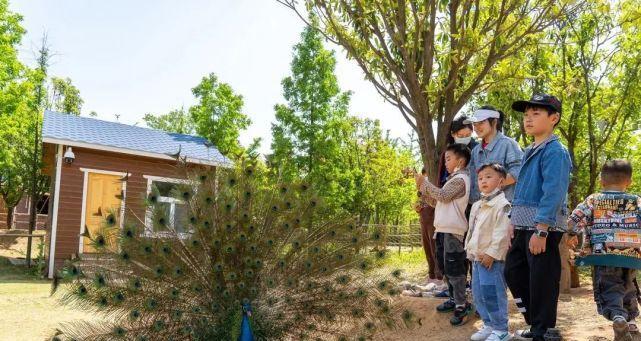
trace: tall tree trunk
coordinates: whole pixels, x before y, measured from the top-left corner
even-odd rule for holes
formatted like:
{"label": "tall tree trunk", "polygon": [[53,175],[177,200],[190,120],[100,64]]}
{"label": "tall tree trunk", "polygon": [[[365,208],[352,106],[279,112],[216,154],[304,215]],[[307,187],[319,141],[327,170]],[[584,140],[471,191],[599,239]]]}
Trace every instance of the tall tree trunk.
{"label": "tall tree trunk", "polygon": [[6,208],[7,210],[7,214],[6,219],[7,229],[12,229],[14,217],[14,210],[15,206],[7,206]]}
{"label": "tall tree trunk", "polygon": [[[45,92],[44,87],[47,79],[47,75],[49,56],[49,49],[47,43],[47,37],[44,35],[41,42],[41,46],[39,51],[38,64],[38,70],[42,72],[43,80],[37,85],[36,102],[36,107],[33,111],[35,116],[34,123],[33,157],[31,167],[30,209],[29,224],[28,231],[31,236],[36,226],[37,220],[37,215],[36,208],[39,197],[39,187],[40,163],[39,161],[40,153],[39,149],[40,145],[40,138],[39,134],[40,128],[40,114],[45,105]],[[31,262],[32,236],[27,237],[26,265],[30,268]]]}

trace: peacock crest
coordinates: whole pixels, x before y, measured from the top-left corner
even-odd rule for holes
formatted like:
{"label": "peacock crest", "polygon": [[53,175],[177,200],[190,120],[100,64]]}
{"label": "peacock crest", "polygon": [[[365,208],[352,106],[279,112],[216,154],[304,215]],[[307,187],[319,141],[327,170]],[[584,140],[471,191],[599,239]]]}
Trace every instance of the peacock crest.
{"label": "peacock crest", "polygon": [[74,322],[62,325],[54,339],[198,340],[272,340],[285,339],[338,340],[369,339],[382,329],[402,327],[414,319],[413,314],[399,306],[393,298],[400,293],[396,283],[401,274],[399,270],[383,275],[373,266],[387,254],[381,246],[381,231],[365,231],[350,215],[330,213],[305,181],[286,183],[274,180],[277,176],[254,159],[240,159],[233,169],[204,170],[180,166],[189,182],[173,187],[171,195],[180,206],[181,214],[169,215],[167,207],[159,199],[159,189],[154,187],[145,201],[148,208],[146,217],[128,218],[121,224],[119,214],[109,214],[100,232],[88,237],[98,253],[96,262],[69,261],[54,282],[53,291],[60,285],[62,289],[58,295],[64,303],[100,313],[109,323]]}

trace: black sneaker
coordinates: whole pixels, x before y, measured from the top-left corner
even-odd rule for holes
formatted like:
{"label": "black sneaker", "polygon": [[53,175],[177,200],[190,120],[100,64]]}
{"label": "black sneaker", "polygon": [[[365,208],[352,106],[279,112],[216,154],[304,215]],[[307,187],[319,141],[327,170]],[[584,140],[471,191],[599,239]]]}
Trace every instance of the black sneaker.
{"label": "black sneaker", "polygon": [[454,315],[450,320],[450,324],[454,326],[460,326],[466,323],[469,319],[472,314],[473,316],[473,309],[471,304],[470,303],[466,303],[466,305],[462,307],[456,307],[454,311]]}
{"label": "black sneaker", "polygon": [[549,328],[546,332],[544,336],[544,340],[547,341],[562,341],[562,338],[559,330],[554,328]]}
{"label": "black sneaker", "polygon": [[455,310],[456,306],[455,302],[452,300],[448,300],[437,306],[436,310],[439,312],[444,313],[450,312]]}

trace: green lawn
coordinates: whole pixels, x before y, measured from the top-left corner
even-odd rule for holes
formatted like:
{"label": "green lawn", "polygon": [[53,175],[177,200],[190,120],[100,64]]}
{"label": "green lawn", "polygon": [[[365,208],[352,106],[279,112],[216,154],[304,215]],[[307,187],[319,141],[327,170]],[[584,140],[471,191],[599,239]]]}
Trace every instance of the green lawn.
{"label": "green lawn", "polygon": [[14,266],[9,263],[8,259],[0,256],[0,317],[0,340],[24,341],[43,340],[48,340],[60,323],[81,319],[92,319],[90,314],[85,313],[61,306],[55,299],[49,296],[51,282],[34,276],[26,267]]}

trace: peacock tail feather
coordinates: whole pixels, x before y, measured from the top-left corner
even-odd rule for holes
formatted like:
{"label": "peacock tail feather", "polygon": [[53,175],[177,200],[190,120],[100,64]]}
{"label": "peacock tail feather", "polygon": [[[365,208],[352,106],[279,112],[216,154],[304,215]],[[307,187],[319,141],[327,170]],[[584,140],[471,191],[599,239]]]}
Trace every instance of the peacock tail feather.
{"label": "peacock tail feather", "polygon": [[403,327],[414,320],[413,314],[399,306],[393,298],[400,293],[396,284],[401,273],[382,274],[371,267],[387,255],[382,244],[382,231],[367,232],[350,214],[336,214],[328,211],[307,182],[282,183],[274,180],[275,176],[261,164],[251,159],[241,159],[233,169],[209,169],[181,167],[189,182],[174,187],[171,193],[182,213],[171,215],[160,200],[159,188],[153,187],[145,202],[148,214],[144,217],[128,217],[121,223],[119,214],[109,214],[100,231],[88,237],[98,252],[95,261],[77,260],[69,261],[54,282],[63,288],[58,295],[64,303],[98,313],[110,323],[75,322],[62,325],[54,339],[101,340],[121,339],[142,340],[238,340],[249,324],[256,340],[295,339],[327,340],[368,339],[383,329]]}

